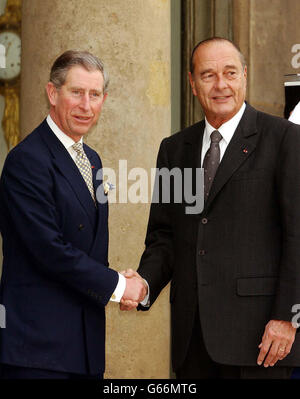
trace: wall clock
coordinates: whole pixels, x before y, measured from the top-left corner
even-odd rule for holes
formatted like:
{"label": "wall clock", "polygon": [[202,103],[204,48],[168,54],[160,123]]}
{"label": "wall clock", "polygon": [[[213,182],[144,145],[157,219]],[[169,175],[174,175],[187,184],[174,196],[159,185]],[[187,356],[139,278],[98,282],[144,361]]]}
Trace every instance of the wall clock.
{"label": "wall clock", "polygon": [[20,140],[19,113],[20,82],[21,64],[21,0],[7,0],[6,6],[4,14],[0,16],[0,44],[4,46],[5,50],[5,68],[0,68],[0,93],[5,97],[5,107],[2,122],[4,133],[8,148],[10,149],[17,144]]}

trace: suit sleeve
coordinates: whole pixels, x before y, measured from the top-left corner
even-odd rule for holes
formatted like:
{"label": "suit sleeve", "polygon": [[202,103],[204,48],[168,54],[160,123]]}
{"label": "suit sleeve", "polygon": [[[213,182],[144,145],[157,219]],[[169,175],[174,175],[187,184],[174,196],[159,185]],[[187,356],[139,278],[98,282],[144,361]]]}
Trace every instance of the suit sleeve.
{"label": "suit sleeve", "polygon": [[300,130],[299,126],[293,124],[289,124],[282,141],[279,157],[278,158],[276,179],[277,193],[279,200],[281,214],[282,232],[282,248],[280,268],[277,290],[271,319],[291,321],[294,314],[292,312],[292,306],[296,304],[300,304]]}
{"label": "suit sleeve", "polygon": [[13,225],[13,229],[33,260],[33,266],[40,272],[59,282],[69,286],[79,293],[87,296],[101,306],[105,306],[109,300],[118,282],[118,273],[93,259],[84,252],[76,248],[66,241],[59,227],[57,209],[54,196],[55,188],[49,167],[40,162],[40,158],[36,157],[31,153],[16,148],[8,155],[1,178],[0,193],[5,208],[9,215],[8,219]]}
{"label": "suit sleeve", "polygon": [[[170,204],[162,202],[161,194],[162,190],[162,183],[157,173],[155,187],[159,188],[158,201],[152,202],[150,212],[145,243],[145,249],[142,256],[138,270],[137,270],[148,283],[150,288],[150,306],[152,305],[161,291],[168,283],[172,279],[174,254],[173,245],[173,239]],[[157,171],[162,168],[170,168],[167,155],[166,143],[166,139],[162,141],[157,158]],[[149,307],[145,308],[140,306],[139,309],[148,311]]]}

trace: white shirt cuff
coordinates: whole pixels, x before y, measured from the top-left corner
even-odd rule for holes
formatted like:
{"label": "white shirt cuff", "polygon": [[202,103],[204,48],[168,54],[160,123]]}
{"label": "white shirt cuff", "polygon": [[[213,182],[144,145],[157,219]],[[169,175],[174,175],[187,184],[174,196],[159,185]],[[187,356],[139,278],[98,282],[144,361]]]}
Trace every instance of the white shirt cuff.
{"label": "white shirt cuff", "polygon": [[122,274],[118,273],[119,277],[119,280],[115,290],[110,299],[110,301],[116,302],[120,302],[120,301],[124,294],[126,286],[126,279]]}
{"label": "white shirt cuff", "polygon": [[147,294],[144,299],[144,300],[140,302],[141,305],[145,307],[149,307],[150,305],[149,297],[150,295],[150,289],[147,281],[144,278],[144,280],[147,285],[148,289]]}

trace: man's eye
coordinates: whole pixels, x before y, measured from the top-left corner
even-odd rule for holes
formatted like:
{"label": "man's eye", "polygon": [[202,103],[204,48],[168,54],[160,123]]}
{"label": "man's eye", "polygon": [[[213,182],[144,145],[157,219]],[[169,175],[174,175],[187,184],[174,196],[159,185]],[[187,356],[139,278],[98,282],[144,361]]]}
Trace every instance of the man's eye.
{"label": "man's eye", "polygon": [[236,71],[231,71],[227,72],[227,75],[230,77],[234,77],[238,74],[237,73]]}
{"label": "man's eye", "polygon": [[208,74],[205,74],[202,76],[203,80],[207,80],[205,81],[210,80],[213,78],[213,74],[211,73],[206,73]]}
{"label": "man's eye", "polygon": [[80,91],[78,90],[72,90],[72,93],[75,95],[79,95],[80,93]]}

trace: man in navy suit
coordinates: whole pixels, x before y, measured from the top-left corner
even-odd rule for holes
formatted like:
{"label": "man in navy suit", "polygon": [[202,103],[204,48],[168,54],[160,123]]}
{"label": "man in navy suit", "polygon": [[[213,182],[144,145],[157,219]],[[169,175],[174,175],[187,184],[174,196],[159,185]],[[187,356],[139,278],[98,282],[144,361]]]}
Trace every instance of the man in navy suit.
{"label": "man in navy suit", "polygon": [[3,240],[3,271],[0,289],[0,302],[6,308],[6,328],[0,329],[0,358],[2,378],[102,378],[105,367],[105,306],[109,300],[138,303],[145,295],[144,284],[138,279],[127,279],[117,272],[108,268],[108,207],[101,180],[97,180],[96,175],[102,165],[98,154],[81,141],[96,123],[107,95],[108,76],[101,61],[88,52],[68,51],[57,58],[52,67],[49,82],[46,88],[50,104],[50,114],[33,132],[10,152],[4,165],[0,186],[0,227]]}

